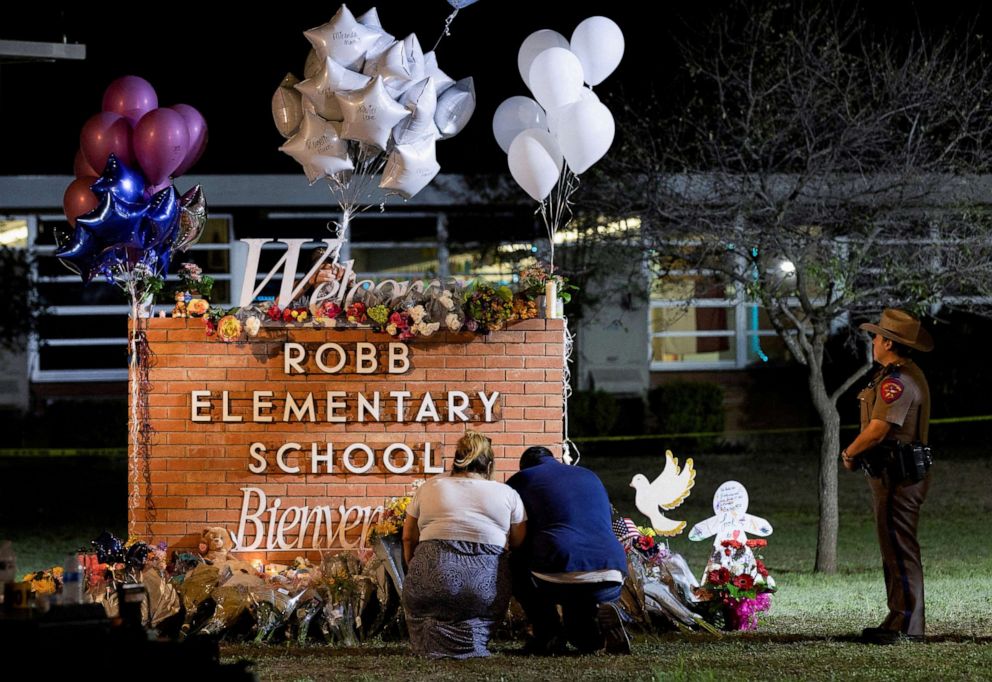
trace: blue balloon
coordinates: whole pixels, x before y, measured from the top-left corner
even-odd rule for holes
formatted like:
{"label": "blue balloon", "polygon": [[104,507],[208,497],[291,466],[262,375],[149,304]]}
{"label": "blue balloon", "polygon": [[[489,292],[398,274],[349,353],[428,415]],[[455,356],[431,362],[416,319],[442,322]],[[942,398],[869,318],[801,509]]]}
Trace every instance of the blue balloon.
{"label": "blue balloon", "polygon": [[88,230],[82,228],[77,225],[72,238],[68,243],[58,249],[55,254],[59,258],[69,264],[82,278],[84,283],[88,283],[92,277],[102,249],[97,241]]}
{"label": "blue balloon", "polygon": [[132,170],[111,153],[109,156],[101,177],[91,185],[91,190],[96,196],[101,198],[109,193],[114,195],[118,200],[133,203],[143,202],[146,185],[142,175]]}
{"label": "blue balloon", "polygon": [[118,199],[110,192],[102,197],[99,205],[91,212],[77,218],[77,230],[88,230],[101,246],[101,252],[120,247],[144,249],[144,242],[141,226],[142,220],[147,210],[147,205],[127,202]]}
{"label": "blue balloon", "polygon": [[149,203],[143,219],[143,223],[146,248],[152,248],[171,247],[179,229],[180,211],[179,197],[174,187],[170,186],[153,196]]}
{"label": "blue balloon", "polygon": [[460,9],[468,6],[473,4],[479,0],[447,0],[449,5],[451,5],[455,10]]}

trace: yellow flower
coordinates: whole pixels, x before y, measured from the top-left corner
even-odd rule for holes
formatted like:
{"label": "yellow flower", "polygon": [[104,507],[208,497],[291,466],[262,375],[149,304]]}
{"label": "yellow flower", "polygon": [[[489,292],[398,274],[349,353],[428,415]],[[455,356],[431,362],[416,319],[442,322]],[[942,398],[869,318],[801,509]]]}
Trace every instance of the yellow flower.
{"label": "yellow flower", "polygon": [[204,299],[199,298],[197,299],[193,299],[186,305],[187,313],[192,316],[201,316],[207,313],[209,309],[209,303]]}
{"label": "yellow flower", "polygon": [[232,315],[222,317],[217,326],[218,335],[223,341],[228,342],[236,340],[240,337],[242,330],[241,322],[237,318]]}

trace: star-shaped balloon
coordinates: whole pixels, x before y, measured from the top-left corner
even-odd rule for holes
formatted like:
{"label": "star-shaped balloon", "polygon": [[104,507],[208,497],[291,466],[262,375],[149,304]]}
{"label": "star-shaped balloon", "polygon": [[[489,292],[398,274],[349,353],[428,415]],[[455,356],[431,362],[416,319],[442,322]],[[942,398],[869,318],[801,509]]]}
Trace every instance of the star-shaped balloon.
{"label": "star-shaped balloon", "polygon": [[152,196],[143,219],[143,238],[141,247],[145,249],[155,248],[159,251],[171,251],[174,240],[178,233],[180,220],[180,206],[178,194],[172,185]]}
{"label": "star-shaped balloon", "polygon": [[299,132],[281,146],[280,150],[296,159],[303,167],[311,185],[322,177],[333,176],[339,172],[353,169],[353,163],[348,154],[348,143],[341,138],[339,124],[326,121],[314,113],[306,112]]}
{"label": "star-shaped balloon", "polygon": [[343,5],[328,23],[304,32],[305,37],[309,40],[321,60],[329,57],[347,68],[354,70],[360,69],[367,51],[374,46],[381,36],[380,32],[359,23],[347,7]]}
{"label": "star-shaped balloon", "polygon": [[322,70],[313,78],[305,80],[295,86],[314,106],[315,111],[322,117],[329,121],[340,121],[342,117],[340,105],[335,95],[336,92],[356,90],[366,86],[370,80],[369,76],[347,69],[332,59],[326,58]]}
{"label": "star-shaped balloon", "polygon": [[395,37],[384,30],[375,7],[373,7],[356,19],[359,23],[379,33],[379,37],[373,46],[367,50],[365,57],[366,61],[376,58],[388,49],[395,41]]}
{"label": "star-shaped balloon", "polygon": [[[93,276],[99,257],[101,249],[99,244],[88,230],[81,229],[77,225],[71,237],[58,245],[55,255],[74,273],[80,275],[84,283],[88,283]],[[61,236],[57,236],[58,241],[62,241]]]}
{"label": "star-shaped balloon", "polygon": [[337,94],[341,107],[343,118],[341,137],[366,143],[385,150],[389,141],[391,131],[401,121],[410,115],[410,111],[390,97],[384,85],[381,77],[376,77],[364,88],[355,91]]}
{"label": "star-shaped balloon", "polygon": [[199,239],[205,227],[207,219],[207,208],[201,186],[196,185],[180,197],[180,228],[173,248],[177,251],[185,252]]}
{"label": "star-shaped balloon", "polygon": [[132,203],[119,200],[110,192],[102,197],[98,207],[89,213],[77,218],[77,230],[88,231],[100,246],[102,251],[118,247],[140,249],[144,246],[141,223],[147,209],[147,204]]}
{"label": "star-shaped balloon", "polygon": [[433,78],[438,96],[453,85],[456,82],[439,68],[436,55],[434,51],[430,51],[424,55],[424,72],[425,76]]}
{"label": "star-shaped balloon", "polygon": [[381,188],[398,193],[408,199],[423,189],[439,172],[440,166],[436,159],[435,141],[432,136],[411,144],[398,144],[390,154],[382,175]]}
{"label": "star-shaped balloon", "polygon": [[411,116],[398,124],[393,131],[393,138],[397,144],[409,144],[427,137],[436,138],[439,134],[434,119],[437,103],[436,91],[433,79],[427,78],[408,88],[400,100],[411,112]]}
{"label": "star-shaped balloon", "polygon": [[435,115],[435,122],[441,133],[442,139],[450,138],[462,130],[467,124],[473,113],[476,105],[476,96],[473,78],[469,77],[458,81],[438,98],[438,103]]}
{"label": "star-shaped balloon", "polygon": [[111,153],[108,158],[106,165],[100,178],[91,185],[91,191],[100,198],[108,193],[113,194],[117,199],[128,202],[137,203],[144,199],[145,183],[142,175],[132,170],[118,159],[116,155]]}

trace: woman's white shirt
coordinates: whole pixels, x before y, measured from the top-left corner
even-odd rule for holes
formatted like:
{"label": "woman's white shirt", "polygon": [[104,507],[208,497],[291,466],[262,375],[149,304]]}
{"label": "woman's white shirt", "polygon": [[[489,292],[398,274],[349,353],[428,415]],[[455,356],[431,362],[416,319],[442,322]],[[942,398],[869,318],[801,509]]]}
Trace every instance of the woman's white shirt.
{"label": "woman's white shirt", "polygon": [[515,490],[500,482],[468,477],[441,475],[430,479],[418,489],[407,510],[408,514],[417,518],[421,541],[432,540],[455,540],[505,546],[510,526],[526,520],[526,513],[521,498]]}

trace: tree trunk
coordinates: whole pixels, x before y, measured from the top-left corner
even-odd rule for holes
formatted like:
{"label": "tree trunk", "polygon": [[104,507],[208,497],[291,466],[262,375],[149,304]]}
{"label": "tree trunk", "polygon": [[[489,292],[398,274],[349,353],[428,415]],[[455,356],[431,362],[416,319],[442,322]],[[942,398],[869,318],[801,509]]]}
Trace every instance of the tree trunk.
{"label": "tree trunk", "polygon": [[835,573],[837,569],[837,545],[839,520],[838,511],[838,465],[840,416],[835,402],[827,392],[822,371],[822,344],[813,354],[817,359],[809,363],[809,389],[823,426],[819,472],[819,519],[815,565],[815,572]]}

